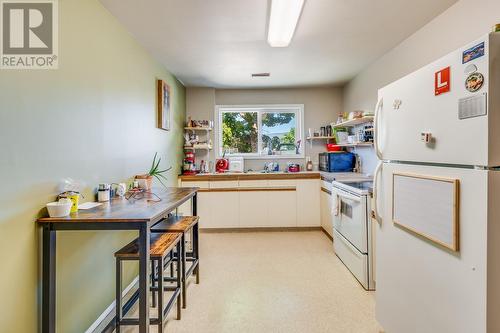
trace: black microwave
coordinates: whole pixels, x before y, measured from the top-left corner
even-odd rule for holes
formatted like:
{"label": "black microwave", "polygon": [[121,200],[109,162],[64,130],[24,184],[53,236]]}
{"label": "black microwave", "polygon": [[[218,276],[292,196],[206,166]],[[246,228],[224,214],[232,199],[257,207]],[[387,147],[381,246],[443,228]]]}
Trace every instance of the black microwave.
{"label": "black microwave", "polygon": [[327,172],[352,172],[355,167],[356,163],[356,158],[355,154],[348,152],[326,152],[319,154],[319,170]]}

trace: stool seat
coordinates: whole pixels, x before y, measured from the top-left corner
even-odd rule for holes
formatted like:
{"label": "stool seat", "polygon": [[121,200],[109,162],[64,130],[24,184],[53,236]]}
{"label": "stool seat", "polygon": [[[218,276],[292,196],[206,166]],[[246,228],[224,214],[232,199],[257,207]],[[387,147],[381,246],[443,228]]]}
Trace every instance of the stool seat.
{"label": "stool seat", "polygon": [[[170,215],[150,228],[152,234],[156,233],[169,232],[179,233],[182,238],[181,243],[182,249],[180,255],[182,258],[181,263],[182,267],[182,292],[183,308],[186,308],[187,295],[186,294],[187,279],[195,273],[196,279],[196,283],[199,284],[200,277],[199,270],[199,246],[198,242],[199,234],[199,217],[195,215],[193,216],[184,216]],[[192,240],[192,248],[190,252],[186,252],[186,239],[189,235]],[[190,263],[188,268],[186,262]]]}
{"label": "stool seat", "polygon": [[[157,308],[158,316],[149,320],[150,324],[158,325],[158,333],[163,333],[163,328],[164,320],[175,303],[177,304],[177,319],[181,320],[181,296],[183,276],[181,274],[182,264],[181,259],[181,251],[183,247],[183,233],[158,232],[150,234],[150,243],[149,250],[151,266],[151,284],[149,289],[153,293],[152,306]],[[136,325],[140,322],[137,319],[123,318],[124,311],[128,311],[122,307],[122,265],[123,261],[139,260],[139,240],[135,239],[115,253],[116,267],[116,289],[115,293],[116,301],[116,306],[115,327],[117,333],[121,332],[121,326]],[[171,270],[171,279],[164,280],[164,270],[169,267]],[[164,291],[169,291],[173,292],[164,304]],[[173,286],[164,286],[164,281],[176,284]],[[176,268],[176,273],[175,280],[173,271],[174,263]],[[127,302],[135,302],[138,298],[132,298]],[[174,261],[174,252],[178,253]],[[126,309],[131,307],[126,305]]]}
{"label": "stool seat", "polygon": [[194,225],[198,223],[199,219],[199,216],[171,216],[162,220],[152,227],[151,228],[151,232],[176,232],[180,233],[185,232],[191,229]]}
{"label": "stool seat", "polygon": [[[150,258],[162,258],[174,248],[181,238],[181,234],[174,232],[167,232],[163,233],[151,233],[150,240]],[[139,259],[139,242],[137,238],[115,253],[115,257],[122,258]]]}

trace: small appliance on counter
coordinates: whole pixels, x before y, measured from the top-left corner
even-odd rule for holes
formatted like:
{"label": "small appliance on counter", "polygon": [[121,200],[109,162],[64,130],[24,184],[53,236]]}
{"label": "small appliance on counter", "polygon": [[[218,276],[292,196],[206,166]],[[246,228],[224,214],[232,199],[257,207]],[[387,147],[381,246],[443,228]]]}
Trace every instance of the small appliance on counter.
{"label": "small appliance on counter", "polygon": [[348,152],[327,152],[319,154],[319,170],[327,172],[353,172],[356,165],[356,155],[352,153]]}
{"label": "small appliance on counter", "polygon": [[244,170],[244,161],[243,157],[230,157],[228,161],[229,161],[229,172],[243,172]]}
{"label": "small appliance on counter", "polygon": [[225,158],[220,158],[222,159],[217,159],[215,167],[217,173],[223,173],[228,171],[229,169],[229,160]]}
{"label": "small appliance on counter", "polygon": [[186,151],[185,153],[185,157],[183,161],[183,174],[186,175],[191,175],[196,174],[195,155],[193,151]]}

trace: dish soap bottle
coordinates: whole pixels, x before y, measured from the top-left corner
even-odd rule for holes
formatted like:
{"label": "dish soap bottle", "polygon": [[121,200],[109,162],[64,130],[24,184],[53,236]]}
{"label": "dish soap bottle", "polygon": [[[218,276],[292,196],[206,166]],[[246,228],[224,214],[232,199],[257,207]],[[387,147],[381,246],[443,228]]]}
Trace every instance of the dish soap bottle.
{"label": "dish soap bottle", "polygon": [[313,164],[310,157],[308,157],[310,156],[306,157],[306,171],[313,171]]}

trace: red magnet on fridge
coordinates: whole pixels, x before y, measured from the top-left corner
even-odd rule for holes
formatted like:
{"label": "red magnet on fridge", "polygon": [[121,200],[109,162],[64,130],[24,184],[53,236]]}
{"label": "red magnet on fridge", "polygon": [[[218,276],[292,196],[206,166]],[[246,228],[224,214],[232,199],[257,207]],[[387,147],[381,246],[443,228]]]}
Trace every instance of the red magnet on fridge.
{"label": "red magnet on fridge", "polygon": [[445,93],[450,91],[451,82],[450,77],[451,77],[450,72],[450,67],[447,67],[435,73],[435,96]]}

